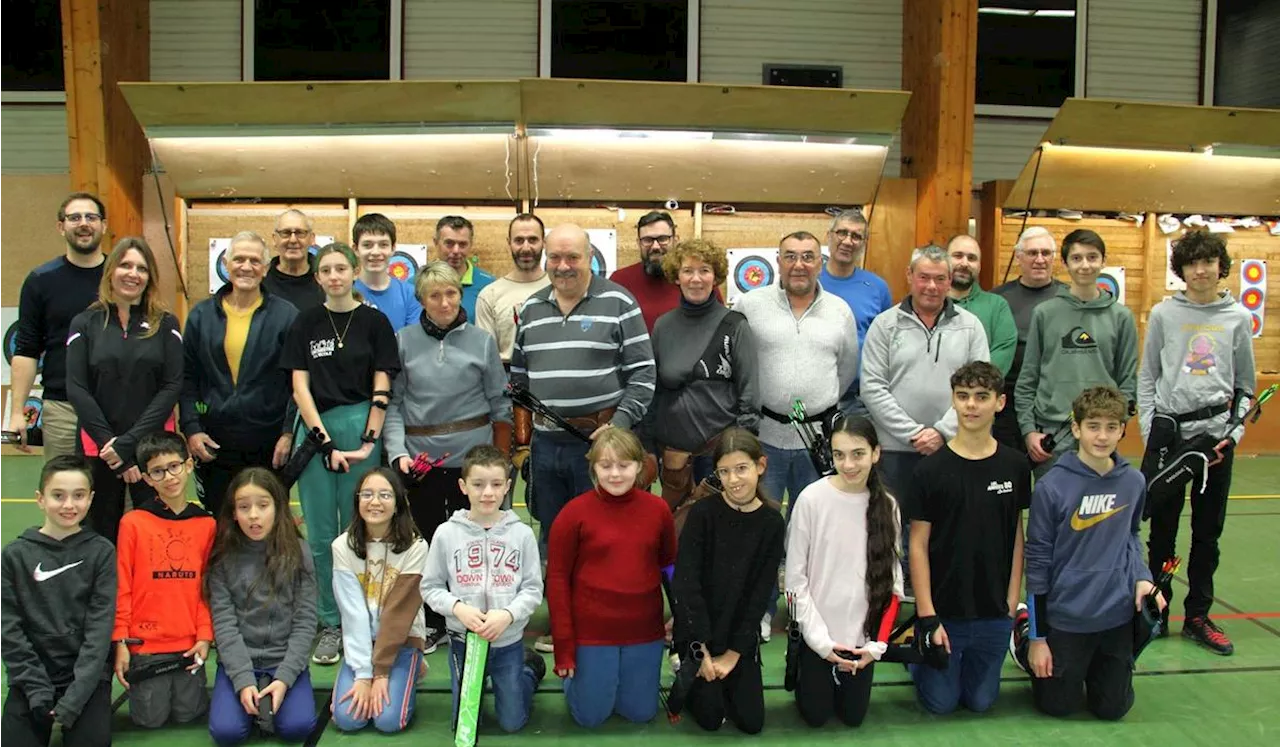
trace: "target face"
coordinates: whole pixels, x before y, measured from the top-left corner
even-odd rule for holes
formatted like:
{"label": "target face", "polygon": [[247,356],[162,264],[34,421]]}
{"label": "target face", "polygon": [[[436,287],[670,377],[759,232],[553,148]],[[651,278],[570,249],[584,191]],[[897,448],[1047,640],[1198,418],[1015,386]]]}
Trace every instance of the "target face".
{"label": "target face", "polygon": [[1254,311],[1260,309],[1262,305],[1263,297],[1261,290],[1257,288],[1247,288],[1241,297],[1241,302],[1247,310]]}
{"label": "target face", "polygon": [[1118,300],[1120,299],[1120,285],[1116,278],[1109,274],[1104,274],[1099,276],[1097,283],[1098,288],[1102,291],[1109,293]]}
{"label": "target face", "polygon": [[230,281],[227,265],[227,250],[222,250],[217,258],[215,268],[218,278],[224,283]]}
{"label": "target face", "polygon": [[607,264],[603,252],[593,244],[591,246],[591,273],[600,277],[606,277],[608,273]]}
{"label": "target face", "polygon": [[401,251],[397,251],[392,256],[388,263],[388,273],[393,277],[407,283],[412,283],[419,268],[417,261],[410,255]]}
{"label": "target face", "polygon": [[1245,263],[1242,269],[1242,277],[1245,282],[1252,283],[1259,283],[1263,280],[1264,274],[1264,269],[1261,263],[1254,261],[1250,261]]}
{"label": "target face", "polygon": [[763,258],[757,255],[753,255],[742,260],[738,265],[734,274],[734,283],[740,291],[746,292],[772,284],[775,279],[775,271],[771,264]]}
{"label": "target face", "polygon": [[23,410],[28,429],[30,429],[42,426],[41,418],[42,412],[42,399],[38,397],[28,397]]}
{"label": "target face", "polygon": [[[5,361],[11,365],[13,357],[16,355],[16,341],[18,322],[14,321],[4,333],[3,340],[3,352]],[[37,374],[42,370],[44,356],[43,352],[37,362]]]}
{"label": "target face", "polygon": [[1250,313],[1251,323],[1251,335],[1255,337],[1261,334],[1262,328],[1262,319],[1260,315],[1256,313]]}

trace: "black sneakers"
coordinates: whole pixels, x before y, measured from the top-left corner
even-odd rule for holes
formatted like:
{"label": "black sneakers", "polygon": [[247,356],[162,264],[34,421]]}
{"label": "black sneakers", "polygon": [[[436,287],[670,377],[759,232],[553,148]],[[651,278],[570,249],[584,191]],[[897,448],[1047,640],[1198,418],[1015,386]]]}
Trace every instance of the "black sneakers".
{"label": "black sneakers", "polygon": [[546,665],[544,657],[531,648],[525,648],[525,665],[530,668],[534,676],[535,681],[535,685],[543,680],[546,674]]}
{"label": "black sneakers", "polygon": [[1182,631],[1183,637],[1194,641],[1204,646],[1213,652],[1223,656],[1228,656],[1234,653],[1233,645],[1225,633],[1206,615],[1186,618]]}

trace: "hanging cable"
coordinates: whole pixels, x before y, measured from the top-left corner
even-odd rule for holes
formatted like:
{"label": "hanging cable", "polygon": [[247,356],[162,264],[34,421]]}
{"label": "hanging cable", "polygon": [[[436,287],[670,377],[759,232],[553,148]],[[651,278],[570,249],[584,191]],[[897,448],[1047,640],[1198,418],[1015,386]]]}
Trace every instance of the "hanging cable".
{"label": "hanging cable", "polygon": [[[1039,170],[1043,154],[1043,144],[1037,147],[1037,158],[1031,182],[1029,186],[1026,206],[1018,235],[1020,239],[1028,221]],[[1002,282],[1007,282],[1016,254],[1016,249],[1010,256]],[[1000,226],[993,227],[997,243],[999,244]]]}

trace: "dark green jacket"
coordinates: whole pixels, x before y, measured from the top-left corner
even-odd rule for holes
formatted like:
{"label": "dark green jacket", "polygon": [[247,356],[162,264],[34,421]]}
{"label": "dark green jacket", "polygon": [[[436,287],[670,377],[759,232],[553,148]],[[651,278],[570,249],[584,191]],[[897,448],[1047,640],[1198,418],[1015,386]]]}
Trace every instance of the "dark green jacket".
{"label": "dark green jacket", "polygon": [[1018,330],[1011,310],[1006,300],[1001,296],[984,291],[975,283],[967,297],[960,299],[953,299],[957,305],[978,317],[981,322],[988,339],[990,362],[998,368],[1002,375],[1007,375],[1014,359],[1018,341]]}

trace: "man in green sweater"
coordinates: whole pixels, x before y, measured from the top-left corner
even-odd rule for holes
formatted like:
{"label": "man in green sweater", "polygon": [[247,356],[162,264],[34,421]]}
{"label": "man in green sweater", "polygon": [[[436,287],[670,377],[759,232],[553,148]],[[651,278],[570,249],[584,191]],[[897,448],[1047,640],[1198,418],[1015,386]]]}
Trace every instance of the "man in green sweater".
{"label": "man in green sweater", "polygon": [[[1064,426],[1070,420],[1072,402],[1086,387],[1114,385],[1132,402],[1136,400],[1137,380],[1138,336],[1133,314],[1112,295],[1101,291],[1096,282],[1105,262],[1105,244],[1097,232],[1079,228],[1065,236],[1060,251],[1072,282],[1055,296],[1036,307],[1032,319],[1022,367],[1014,393],[1018,419],[1037,478],[1044,474],[1062,452],[1075,448],[1075,440]],[[1051,433],[1056,438],[1052,449],[1045,449],[1042,440]]]}
{"label": "man in green sweater", "polygon": [[958,234],[947,241],[946,250],[951,259],[951,285],[947,295],[958,305],[978,317],[987,335],[991,363],[999,369],[1002,375],[1007,375],[1012,364],[1018,343],[1018,331],[1010,306],[1003,297],[984,291],[978,283],[981,261],[981,251],[978,242],[968,234]]}

